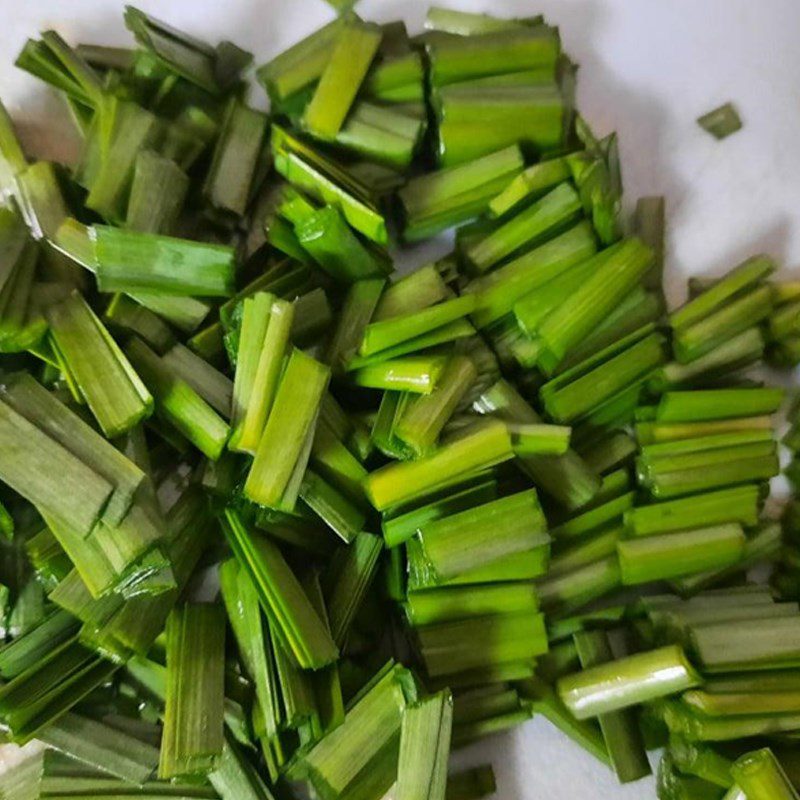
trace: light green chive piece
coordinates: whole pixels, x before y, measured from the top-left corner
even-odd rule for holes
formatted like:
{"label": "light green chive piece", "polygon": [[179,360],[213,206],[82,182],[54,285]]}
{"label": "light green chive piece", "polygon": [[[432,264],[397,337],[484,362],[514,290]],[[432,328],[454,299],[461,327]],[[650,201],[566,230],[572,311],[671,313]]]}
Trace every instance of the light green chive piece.
{"label": "light green chive piece", "polygon": [[708,112],[697,119],[698,124],[715,138],[719,140],[726,138],[742,128],[742,122],[740,117],[736,108],[732,103],[728,102]]}
{"label": "light green chive piece", "polygon": [[123,294],[117,294],[112,298],[103,315],[108,324],[113,328],[120,329],[128,333],[136,335],[143,340],[158,353],[162,354],[172,347],[176,342],[175,336],[166,323],[154,313]]}
{"label": "light green chive piece", "polygon": [[749,800],[796,800],[800,797],[787,776],[781,764],[770,749],[766,748],[743,755],[731,766],[731,773],[736,783],[743,791]]}
{"label": "light green chive piece", "polygon": [[729,389],[668,392],[660,399],[655,418],[660,422],[693,422],[753,416],[763,416],[776,412],[784,399],[784,391],[780,389],[765,388],[761,389]]}
{"label": "light green chive piece", "polygon": [[357,280],[349,288],[343,304],[335,330],[327,348],[325,361],[330,364],[333,373],[341,373],[357,351],[367,326],[373,318],[385,286],[385,280],[381,278]]}
{"label": "light green chive piece", "polygon": [[353,382],[357,385],[369,388],[406,392],[423,395],[429,395],[434,391],[446,368],[449,359],[441,355],[403,356],[356,369],[351,375]]}
{"label": "light green chive piece", "polygon": [[163,156],[151,150],[141,150],[136,157],[125,219],[125,227],[139,232],[157,234],[171,234],[174,230],[185,201],[189,187],[189,179],[185,172],[171,159]]}

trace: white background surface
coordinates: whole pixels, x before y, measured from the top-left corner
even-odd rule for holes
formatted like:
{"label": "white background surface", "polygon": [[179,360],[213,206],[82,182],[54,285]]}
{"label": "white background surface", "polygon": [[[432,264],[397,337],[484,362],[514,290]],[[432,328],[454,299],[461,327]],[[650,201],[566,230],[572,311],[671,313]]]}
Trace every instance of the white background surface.
{"label": "white background surface", "polygon": [[[511,16],[544,12],[561,30],[565,48],[579,63],[579,106],[598,134],[619,131],[627,205],[643,194],[666,194],[668,219],[667,288],[673,304],[683,299],[687,274],[719,274],[755,252],[768,252],[800,278],[800,98],[800,0],[519,0],[441,0],[444,5]],[[71,151],[71,128],[61,106],[37,81],[13,67],[13,60],[27,37],[53,27],[73,43],[127,44],[130,40],[122,22],[122,3],[115,0],[0,0],[0,93],[34,155],[57,158]],[[620,788],[608,772],[539,718],[514,733],[493,738],[457,758],[494,763],[501,800],[575,800],[582,797],[645,800],[656,797],[651,780]],[[226,37],[255,52],[258,64],[329,19],[333,12],[319,0],[140,0],[139,7],[211,42]],[[428,3],[415,0],[365,0],[357,8],[363,16],[379,21],[404,18],[412,32],[420,29]],[[695,125],[695,117],[730,99],[738,104],[745,130],[719,143]],[[262,92],[256,87],[253,97],[263,102]]]}

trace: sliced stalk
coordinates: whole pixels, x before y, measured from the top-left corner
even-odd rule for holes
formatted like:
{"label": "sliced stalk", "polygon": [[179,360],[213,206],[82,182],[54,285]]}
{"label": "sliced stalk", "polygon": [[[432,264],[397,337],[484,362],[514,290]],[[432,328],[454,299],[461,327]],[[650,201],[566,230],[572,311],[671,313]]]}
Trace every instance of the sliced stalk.
{"label": "sliced stalk", "polygon": [[385,280],[380,278],[357,281],[350,286],[342,307],[335,331],[327,347],[325,361],[330,364],[334,374],[343,372],[347,364],[356,353],[361,342],[366,328],[374,316],[384,290]]}
{"label": "sliced stalk", "polygon": [[568,427],[555,425],[511,424],[509,428],[512,438],[512,442],[516,454],[523,457],[541,455],[564,455],[569,448],[572,429]]}
{"label": "sliced stalk", "polygon": [[619,558],[623,584],[632,585],[660,580],[666,580],[708,570],[724,568],[740,561],[744,552],[745,538],[741,526],[733,523],[712,527],[674,533],[658,534],[617,542],[617,553]]}
{"label": "sliced stalk", "polygon": [[414,499],[445,485],[454,478],[498,464],[513,457],[513,450],[506,425],[499,421],[493,421],[486,424],[474,426],[458,438],[443,444],[434,454],[414,462],[391,464],[371,473],[365,481],[365,490],[369,499],[379,511],[394,505]]}
{"label": "sliced stalk", "polygon": [[312,134],[326,140],[332,140],[340,130],[380,45],[382,34],[380,27],[354,23],[344,25],[338,34],[329,59],[322,73],[314,94],[303,116],[303,126]]}
{"label": "sliced stalk", "polygon": [[558,541],[569,540],[578,538],[594,531],[607,524],[622,521],[622,517],[625,512],[632,508],[635,500],[635,493],[628,492],[575,516],[556,527],[551,528],[551,536]]}
{"label": "sliced stalk", "polygon": [[386,287],[379,300],[371,321],[379,321],[416,312],[452,297],[452,293],[443,279],[435,264],[429,264],[411,272]]}
{"label": "sliced stalk", "polygon": [[355,384],[364,387],[396,392],[396,391],[409,392],[416,394],[429,395],[434,391],[448,363],[448,359],[440,355],[431,355],[427,356],[411,356],[396,358],[357,369],[351,374]]}
{"label": "sliced stalk", "polygon": [[645,288],[661,292],[663,278],[665,243],[665,198],[661,196],[650,196],[637,199],[634,220],[634,230],[642,241],[654,251],[654,262],[644,279]]}
{"label": "sliced stalk", "polygon": [[680,647],[670,646],[637,654],[595,666],[559,680],[557,687],[559,696],[577,719],[585,719],[620,710],[693,688],[701,683],[701,678],[691,665]]}
{"label": "sliced stalk", "polygon": [[227,419],[231,416],[233,385],[229,378],[187,347],[180,344],[174,344],[162,357],[162,361],[179,378],[185,381],[192,388],[221,415]]}
{"label": "sliced stalk", "polygon": [[636,424],[636,433],[640,443],[644,445],[669,442],[684,439],[715,436],[724,434],[748,431],[770,431],[773,426],[772,419],[768,416],[693,423],[670,423],[644,422]]}
{"label": "sliced stalk", "polygon": [[293,507],[299,486],[293,487],[293,475],[298,472],[301,478],[308,459],[319,407],[329,379],[329,370],[296,348],[292,353],[282,376],[244,488],[245,494],[253,501],[269,507]]}
{"label": "sliced stalk", "polygon": [[560,616],[566,616],[621,587],[621,574],[617,557],[613,556],[604,558],[582,567],[554,576],[549,576],[537,583],[537,589],[542,607],[550,613]]}
{"label": "sliced stalk", "polygon": [[105,320],[114,328],[118,328],[128,333],[136,335],[143,340],[158,353],[162,354],[176,343],[175,336],[166,323],[155,314],[128,297],[118,293],[112,299],[104,313]]}
{"label": "sliced stalk", "polygon": [[701,116],[697,119],[697,123],[714,137],[719,140],[726,138],[742,128],[742,122],[734,105],[730,102],[724,104]]}
{"label": "sliced stalk", "polygon": [[765,748],[742,756],[735,762],[731,769],[733,778],[749,800],[796,800],[800,797],[792,784],[789,780],[782,766],[770,749]]}
{"label": "sliced stalk", "polygon": [[169,234],[173,232],[185,201],[189,187],[189,179],[185,172],[171,159],[160,155],[151,150],[141,150],[136,157],[125,219],[125,227],[138,232],[157,234]]}
{"label": "sliced stalk", "polygon": [[762,389],[726,389],[679,392],[669,392],[662,396],[657,409],[656,419],[660,422],[692,422],[752,416],[762,416],[774,413],[780,407],[785,393],[780,389],[764,388]]}
{"label": "sliced stalk", "polygon": [[610,526],[600,529],[596,532],[583,537],[574,544],[558,551],[551,558],[548,576],[554,576],[590,565],[617,554],[616,546],[626,531],[623,527],[612,523]]}
{"label": "sliced stalk", "polygon": [[355,504],[313,471],[308,469],[303,477],[299,495],[303,502],[317,514],[345,543],[351,543],[363,528],[366,520],[364,513]]}

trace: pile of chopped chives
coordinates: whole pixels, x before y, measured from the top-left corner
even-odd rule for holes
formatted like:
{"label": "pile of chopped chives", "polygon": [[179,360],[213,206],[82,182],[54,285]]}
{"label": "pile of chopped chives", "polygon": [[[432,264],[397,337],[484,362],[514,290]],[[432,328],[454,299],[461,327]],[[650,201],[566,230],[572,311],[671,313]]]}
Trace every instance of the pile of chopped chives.
{"label": "pile of chopped chives", "polygon": [[[124,13],[135,47],[72,46],[52,30],[26,42],[16,64],[53,87],[66,104],[84,145],[77,165],[30,161],[3,106],[0,110],[0,736],[7,743],[43,742],[2,775],[0,800],[91,798],[272,800],[302,781],[322,800],[467,800],[495,792],[493,768],[448,769],[452,750],[542,715],[626,783],[651,775],[650,752],[663,747],[656,780],[660,800],[797,800],[800,783],[800,500],[791,498],[779,518],[767,500],[786,448],[790,484],[800,485],[800,405],[788,408],[789,431],[776,438],[785,394],[746,372],[760,361],[784,370],[800,363],[800,282],[777,282],[772,258],[757,254],[715,280],[691,279],[687,303],[671,311],[664,300],[664,198],[640,197],[632,223],[623,220],[617,135],[598,138],[575,108],[575,66],[562,49],[559,31],[540,17],[510,19],[431,7],[424,32],[410,37],[403,23],[369,24],[344,1],[335,20],[255,70],[271,112],[251,108],[246,74],[253,57],[227,40],[211,46],[129,6]],[[452,252],[401,277],[393,269],[393,249],[456,228]],[[717,137],[737,128],[719,109],[699,121]]]}

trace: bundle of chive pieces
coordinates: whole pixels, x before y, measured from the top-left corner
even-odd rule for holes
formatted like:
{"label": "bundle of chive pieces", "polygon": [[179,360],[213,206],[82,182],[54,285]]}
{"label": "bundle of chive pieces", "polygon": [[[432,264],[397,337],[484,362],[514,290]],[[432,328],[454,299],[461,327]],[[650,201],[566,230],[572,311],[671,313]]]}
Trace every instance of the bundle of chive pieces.
{"label": "bundle of chive pieces", "polygon": [[[255,70],[271,102],[269,115],[248,104],[249,54],[226,40],[213,47],[129,6],[124,13],[136,47],[71,46],[52,30],[25,44],[16,64],[59,91],[83,140],[80,160],[71,166],[28,159],[0,105],[0,728],[6,742],[29,746],[0,778],[1,800],[100,798],[259,800],[290,797],[300,783],[324,800],[478,800],[496,789],[491,765],[451,772],[450,751],[541,715],[627,783],[651,774],[648,752],[663,749],[656,783],[661,800],[797,800],[800,776],[800,498],[766,505],[770,480],[781,472],[776,428],[785,393],[747,375],[760,362],[786,370],[800,362],[800,282],[777,283],[773,259],[757,254],[714,281],[691,280],[688,302],[670,312],[663,299],[664,200],[641,198],[633,221],[623,220],[617,137],[596,138],[574,107],[575,66],[562,51],[558,31],[539,17],[509,19],[431,8],[424,33],[410,38],[403,23],[369,24],[342,3],[337,19]],[[395,246],[427,239],[456,227],[452,253],[400,277],[392,274]],[[785,448],[800,452],[800,407],[793,406]],[[792,484],[800,484],[800,456],[785,470]]]}

